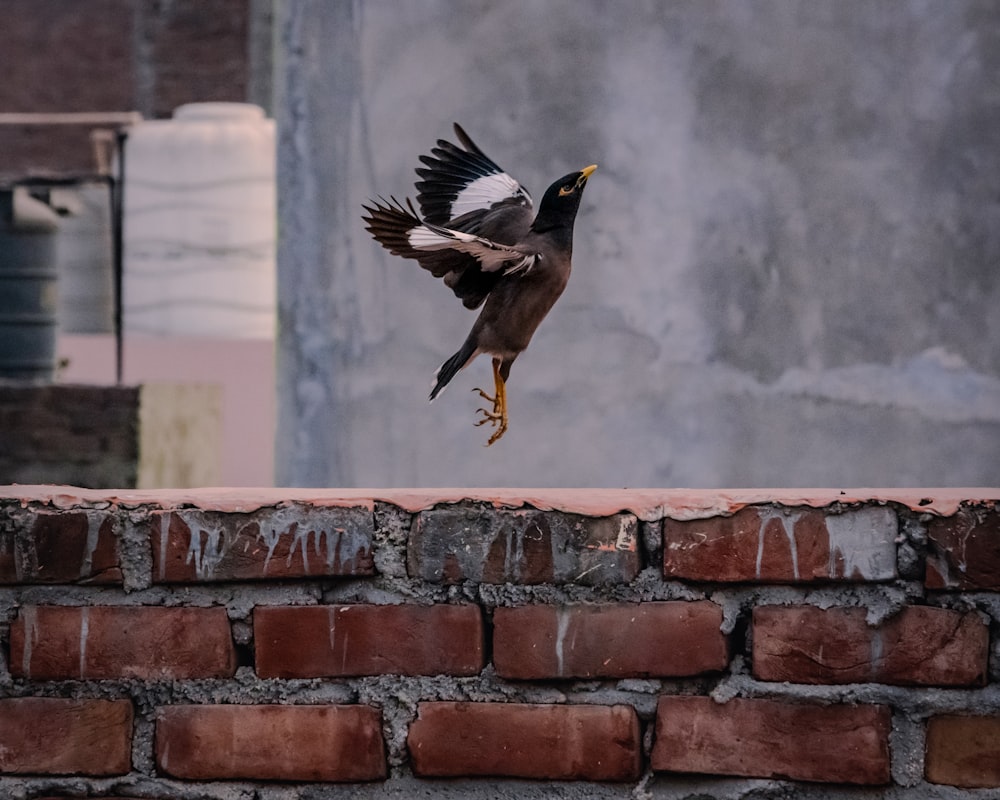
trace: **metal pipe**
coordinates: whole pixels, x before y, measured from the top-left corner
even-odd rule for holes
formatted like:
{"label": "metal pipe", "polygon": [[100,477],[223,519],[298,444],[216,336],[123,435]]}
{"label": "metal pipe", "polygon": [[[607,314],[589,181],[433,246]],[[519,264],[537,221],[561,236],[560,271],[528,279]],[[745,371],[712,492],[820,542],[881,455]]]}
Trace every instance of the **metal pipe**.
{"label": "metal pipe", "polygon": [[114,294],[114,325],[116,364],[116,383],[121,386],[123,379],[123,246],[124,212],[125,144],[128,134],[127,129],[121,128],[116,132],[117,166],[116,174],[110,180],[112,203]]}

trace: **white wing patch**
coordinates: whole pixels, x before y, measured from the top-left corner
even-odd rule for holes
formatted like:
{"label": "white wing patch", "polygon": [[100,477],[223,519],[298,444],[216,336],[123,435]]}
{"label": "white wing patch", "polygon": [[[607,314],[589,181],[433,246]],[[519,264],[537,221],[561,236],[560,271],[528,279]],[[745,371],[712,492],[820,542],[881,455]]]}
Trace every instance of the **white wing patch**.
{"label": "white wing patch", "polygon": [[495,173],[477,178],[464,187],[457,195],[451,206],[451,214],[452,220],[466,213],[489,208],[494,204],[515,197],[523,197],[531,206],[531,198],[527,192],[516,180],[506,173]]}
{"label": "white wing patch", "polygon": [[443,234],[422,224],[411,229],[407,235],[409,243],[414,249],[431,251],[435,250],[452,249],[455,245],[455,236]]}
{"label": "white wing patch", "polygon": [[484,271],[491,272],[503,268],[505,274],[528,270],[534,265],[537,255],[518,250],[474,235],[430,224],[426,222],[411,229],[407,235],[410,246],[417,250],[433,251],[447,249],[453,249],[475,257],[480,263]]}

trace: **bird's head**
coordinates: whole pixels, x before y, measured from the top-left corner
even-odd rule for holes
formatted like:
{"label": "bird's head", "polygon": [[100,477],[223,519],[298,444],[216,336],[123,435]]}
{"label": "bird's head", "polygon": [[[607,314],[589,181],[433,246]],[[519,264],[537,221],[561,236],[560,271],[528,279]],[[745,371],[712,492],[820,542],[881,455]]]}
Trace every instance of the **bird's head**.
{"label": "bird's head", "polygon": [[553,183],[546,191],[542,198],[538,213],[532,226],[533,230],[541,232],[559,227],[566,227],[571,230],[577,213],[584,189],[589,178],[597,168],[597,165],[591,165],[579,171],[568,174]]}

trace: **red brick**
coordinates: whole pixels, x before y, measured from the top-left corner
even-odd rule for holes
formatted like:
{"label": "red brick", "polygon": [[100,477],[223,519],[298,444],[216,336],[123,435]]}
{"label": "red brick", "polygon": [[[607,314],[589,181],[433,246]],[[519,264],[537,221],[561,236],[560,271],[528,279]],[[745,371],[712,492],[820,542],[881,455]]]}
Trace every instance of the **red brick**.
{"label": "red brick", "polygon": [[156,722],[156,763],[160,771],[173,777],[190,780],[246,779],[250,780],[351,782],[378,780],[386,777],[386,763],[378,709],[360,705],[297,706],[293,705],[182,705],[159,708]]}
{"label": "red brick", "polygon": [[325,576],[374,575],[372,555],[373,517],[371,511],[361,508],[290,506],[248,514],[227,513],[188,509],[152,514],[153,575],[155,583],[253,580]]}
{"label": "red brick", "polygon": [[641,567],[638,539],[638,520],[628,513],[598,518],[563,513],[528,510],[509,511],[465,506],[450,506],[421,513],[412,527],[408,543],[408,570],[411,576],[435,583],[455,584],[465,582],[533,584],[544,583],[577,583],[592,585],[628,583],[636,577]]}
{"label": "red brick", "polygon": [[494,662],[499,676],[512,679],[587,678],[662,677],[692,675],[726,668],[728,661],[727,638],[721,633],[722,613],[720,606],[708,601],[674,601],[557,607],[541,605],[496,609],[494,616]]}
{"label": "red brick", "polygon": [[828,580],[873,581],[891,580],[896,577],[896,552],[897,518],[889,508],[867,507],[838,514],[807,508],[747,507],[730,516],[684,521],[664,520],[664,572],[666,577],[699,581],[803,583]]}
{"label": "red brick", "polygon": [[944,715],[931,718],[928,722],[926,744],[926,777],[929,782],[967,788],[979,788],[1000,787],[1000,716],[973,716]]}
{"label": "red brick", "polygon": [[0,534],[0,583],[93,583],[98,584],[121,583],[122,575],[117,554],[114,517],[105,511],[94,510],[75,512],[35,511],[28,517],[29,525],[26,529]]}
{"label": "red brick", "polygon": [[11,625],[11,674],[35,680],[136,678],[150,680],[171,680],[233,676],[237,665],[226,611],[222,608],[176,608],[105,606],[85,607],[54,606],[25,606]]}
{"label": "red brick", "polygon": [[417,719],[411,724],[407,740],[415,775],[424,777],[496,776],[551,780],[632,781],[641,775],[641,737],[636,712],[629,706],[551,705],[458,702],[428,702],[419,704]]}
{"label": "red brick", "polygon": [[0,699],[0,773],[32,773],[97,775],[120,775],[130,772],[133,711],[129,700],[80,700],[45,698]]}
{"label": "red brick", "polygon": [[869,682],[909,685],[963,686],[985,684],[988,662],[989,630],[977,613],[918,606],[906,608],[877,627],[868,626],[864,608],[833,608],[825,610],[809,606],[763,606],[753,610],[753,674],[760,680],[815,684],[837,684]]}
{"label": "red brick", "polygon": [[890,781],[889,735],[892,715],[886,706],[832,706],[802,705],[770,700],[733,699],[722,705],[704,696],[669,696],[660,698],[657,711],[655,742],[651,757],[653,770],[769,778],[787,778],[807,781],[880,785]]}
{"label": "red brick", "polygon": [[962,508],[954,516],[932,519],[928,525],[928,534],[930,549],[926,563],[926,586],[931,589],[952,588],[967,590],[1000,590],[1000,511],[968,508]]}
{"label": "red brick", "polygon": [[444,674],[462,676],[477,675],[484,666],[482,617],[477,605],[332,605],[299,607],[257,606],[253,615],[257,675],[268,678],[336,677],[390,674],[413,676]]}

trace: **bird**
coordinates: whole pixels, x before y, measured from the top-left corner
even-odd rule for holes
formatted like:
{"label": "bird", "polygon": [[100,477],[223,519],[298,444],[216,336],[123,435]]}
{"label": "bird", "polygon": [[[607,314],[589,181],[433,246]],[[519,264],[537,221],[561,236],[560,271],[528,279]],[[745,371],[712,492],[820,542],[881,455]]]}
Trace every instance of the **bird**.
{"label": "bird", "polygon": [[509,428],[506,386],[513,363],[527,347],[534,333],[565,289],[571,272],[574,226],[584,189],[598,165],[591,165],[561,177],[548,187],[536,210],[529,192],[476,145],[459,123],[453,125],[459,145],[440,138],[428,155],[420,155],[415,186],[419,214],[410,198],[403,204],[393,196],[367,201],[362,218],[375,241],[392,254],[416,260],[421,267],[443,281],[469,310],[483,307],[463,344],[435,373],[429,400],[433,401],[457,374],[482,353],[492,358],[494,386],[492,394],[478,387],[473,389],[486,403],[475,426],[490,425],[494,428],[485,446],[492,446]]}

